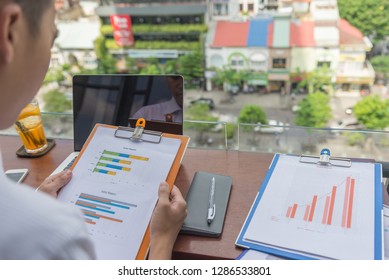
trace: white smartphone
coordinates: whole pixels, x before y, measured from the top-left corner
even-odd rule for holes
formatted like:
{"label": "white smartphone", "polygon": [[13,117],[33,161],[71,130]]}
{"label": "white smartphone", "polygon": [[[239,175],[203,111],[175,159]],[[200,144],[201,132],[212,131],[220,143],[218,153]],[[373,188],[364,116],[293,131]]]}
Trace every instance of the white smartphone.
{"label": "white smartphone", "polygon": [[5,175],[10,179],[18,183],[22,182],[28,173],[28,169],[12,169],[5,171]]}

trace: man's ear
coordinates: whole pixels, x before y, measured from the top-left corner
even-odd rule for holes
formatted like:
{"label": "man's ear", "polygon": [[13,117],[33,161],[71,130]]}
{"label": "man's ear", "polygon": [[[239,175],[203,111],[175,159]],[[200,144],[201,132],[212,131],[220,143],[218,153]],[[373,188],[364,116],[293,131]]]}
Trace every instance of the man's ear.
{"label": "man's ear", "polygon": [[0,63],[7,63],[11,62],[14,58],[15,54],[15,44],[18,40],[19,33],[18,33],[21,25],[22,13],[21,7],[14,3],[7,3],[0,7]]}

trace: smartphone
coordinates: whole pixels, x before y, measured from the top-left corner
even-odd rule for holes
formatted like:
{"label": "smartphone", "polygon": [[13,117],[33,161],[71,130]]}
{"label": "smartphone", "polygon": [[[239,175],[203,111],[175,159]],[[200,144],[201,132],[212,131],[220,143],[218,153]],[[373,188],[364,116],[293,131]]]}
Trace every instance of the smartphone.
{"label": "smartphone", "polygon": [[5,170],[5,175],[10,179],[17,183],[18,183],[22,182],[28,173],[28,169],[11,169],[6,171]]}

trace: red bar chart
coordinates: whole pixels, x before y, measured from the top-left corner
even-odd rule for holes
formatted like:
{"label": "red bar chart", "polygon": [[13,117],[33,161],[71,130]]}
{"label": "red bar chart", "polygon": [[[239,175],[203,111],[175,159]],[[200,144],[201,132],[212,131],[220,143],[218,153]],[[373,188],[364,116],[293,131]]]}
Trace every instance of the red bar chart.
{"label": "red bar chart", "polygon": [[[328,225],[339,226],[346,229],[351,228],[353,223],[353,213],[355,194],[356,179],[350,176],[349,176],[338,185],[329,186],[330,191],[328,193],[312,195],[310,199],[304,203],[300,203],[294,202],[287,205],[285,213],[286,218],[290,220],[302,220],[308,223],[320,223],[323,225]],[[341,217],[337,223],[334,223],[334,216]]]}

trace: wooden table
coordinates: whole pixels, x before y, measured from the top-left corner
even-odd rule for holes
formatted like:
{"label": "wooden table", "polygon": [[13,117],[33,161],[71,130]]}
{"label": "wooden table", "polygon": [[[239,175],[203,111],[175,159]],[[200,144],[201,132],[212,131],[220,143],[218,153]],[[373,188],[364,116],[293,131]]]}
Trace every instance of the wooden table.
{"label": "wooden table", "polygon": [[[218,238],[214,238],[185,235],[179,235],[174,247],[173,258],[178,259],[235,259],[243,250],[234,245],[236,239],[252,204],[273,157],[272,154],[217,150],[188,149],[186,153],[175,184],[180,188],[184,196],[186,196],[192,179],[196,171],[205,171],[233,176],[233,185],[222,235]],[[34,187],[38,186],[66,157],[73,149],[73,142],[69,140],[56,140],[57,144],[48,154],[42,157],[32,159],[18,158],[14,152],[21,146],[20,138],[13,136],[0,136],[0,148],[2,152],[4,169],[21,168],[28,168],[30,172],[24,182]],[[384,195],[385,203],[389,204],[389,197],[385,190]]]}

